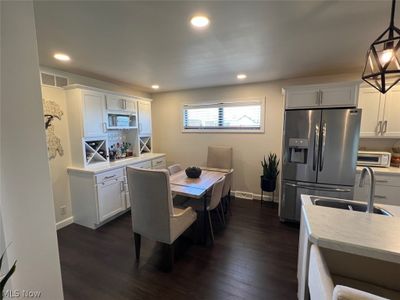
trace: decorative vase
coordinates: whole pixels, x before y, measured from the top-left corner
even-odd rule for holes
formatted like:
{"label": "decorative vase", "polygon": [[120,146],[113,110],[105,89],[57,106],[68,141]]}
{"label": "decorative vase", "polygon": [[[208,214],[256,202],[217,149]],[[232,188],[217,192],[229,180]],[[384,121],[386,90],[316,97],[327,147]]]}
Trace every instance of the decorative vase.
{"label": "decorative vase", "polygon": [[199,178],[202,172],[202,170],[198,167],[196,167],[192,166],[194,167],[189,167],[185,169],[185,174],[186,172],[187,177],[192,178]]}
{"label": "decorative vase", "polygon": [[276,188],[276,179],[270,179],[263,176],[260,176],[261,179],[260,184],[262,190],[268,192],[274,192]]}

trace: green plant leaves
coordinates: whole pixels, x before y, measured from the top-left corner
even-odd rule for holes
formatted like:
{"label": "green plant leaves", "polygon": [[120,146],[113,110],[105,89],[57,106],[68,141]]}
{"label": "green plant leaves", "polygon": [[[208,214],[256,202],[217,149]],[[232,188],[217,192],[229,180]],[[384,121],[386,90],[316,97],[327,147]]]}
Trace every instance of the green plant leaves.
{"label": "green plant leaves", "polygon": [[265,155],[263,161],[261,161],[261,164],[263,168],[263,177],[270,179],[276,179],[280,173],[279,168],[279,163],[280,161],[275,153],[269,153],[268,157],[268,161],[266,160]]}

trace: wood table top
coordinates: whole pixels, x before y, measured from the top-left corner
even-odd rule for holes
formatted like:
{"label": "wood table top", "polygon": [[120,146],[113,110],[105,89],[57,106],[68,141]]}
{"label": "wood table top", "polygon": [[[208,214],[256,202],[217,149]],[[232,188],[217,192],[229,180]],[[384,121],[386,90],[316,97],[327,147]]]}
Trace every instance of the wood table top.
{"label": "wood table top", "polygon": [[170,176],[171,191],[176,194],[198,199],[203,197],[207,190],[211,188],[217,181],[226,174],[222,172],[211,171],[207,170],[203,170],[199,178],[194,179],[188,178],[184,170],[181,171]]}
{"label": "wood table top", "polygon": [[203,189],[207,190],[211,187],[221,178],[226,174],[219,172],[206,170],[202,170],[202,172],[199,178],[188,178],[184,170],[183,170],[170,176],[170,183],[176,185],[186,186],[195,188],[199,189]]}

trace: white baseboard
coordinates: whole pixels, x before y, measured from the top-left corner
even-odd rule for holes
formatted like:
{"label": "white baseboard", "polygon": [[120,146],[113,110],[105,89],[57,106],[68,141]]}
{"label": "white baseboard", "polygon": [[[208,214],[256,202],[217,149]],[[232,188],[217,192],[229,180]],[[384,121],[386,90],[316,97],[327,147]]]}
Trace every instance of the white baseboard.
{"label": "white baseboard", "polygon": [[72,215],[71,217],[65,219],[61,221],[56,223],[56,229],[58,230],[69,225],[73,223],[74,219]]}
{"label": "white baseboard", "polygon": [[[257,194],[248,192],[238,191],[233,191],[231,192],[233,196],[238,197],[242,199],[251,200],[261,200],[261,194]],[[263,201],[272,201],[272,193],[265,192],[264,194],[263,192]],[[277,202],[279,201],[279,196],[278,198],[277,190],[274,195],[274,201]]]}

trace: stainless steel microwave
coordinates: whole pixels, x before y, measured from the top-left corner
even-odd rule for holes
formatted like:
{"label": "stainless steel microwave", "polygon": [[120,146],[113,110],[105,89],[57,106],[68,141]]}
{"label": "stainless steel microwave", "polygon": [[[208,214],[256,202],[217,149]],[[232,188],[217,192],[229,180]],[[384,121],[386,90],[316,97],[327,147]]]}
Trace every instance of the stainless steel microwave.
{"label": "stainless steel microwave", "polygon": [[363,166],[384,167],[390,167],[391,155],[392,154],[388,152],[368,151],[358,151],[357,164],[358,165]]}

